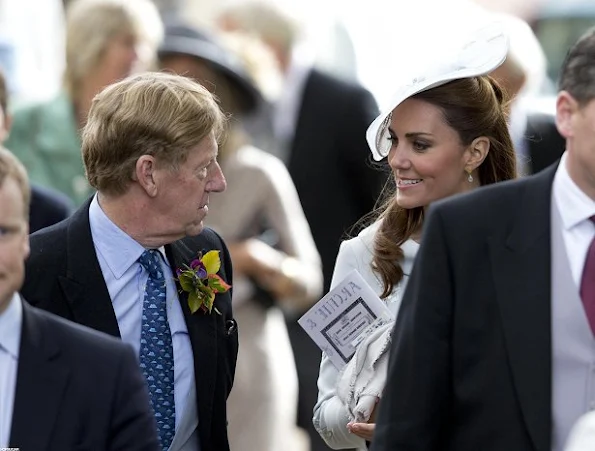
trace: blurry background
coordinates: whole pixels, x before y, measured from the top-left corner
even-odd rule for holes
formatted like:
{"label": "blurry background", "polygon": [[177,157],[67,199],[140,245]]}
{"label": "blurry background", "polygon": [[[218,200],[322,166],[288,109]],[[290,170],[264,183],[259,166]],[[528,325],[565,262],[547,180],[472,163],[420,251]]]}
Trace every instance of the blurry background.
{"label": "blurry background", "polygon": [[[423,0],[426,15],[414,20],[402,20],[421,4],[418,0],[389,3],[379,0],[368,0],[364,2],[344,2],[337,0],[268,0],[282,5],[296,14],[305,16],[310,29],[310,37],[316,44],[318,66],[347,78],[357,78],[382,102],[382,94],[390,90],[390,83],[378,68],[388,64],[399,64],[390,55],[397,42],[407,42],[412,39],[433,39],[432,33],[425,22],[429,11],[425,5],[434,4],[437,8],[462,3],[457,0]],[[61,49],[62,31],[61,4],[67,5],[70,0],[0,0],[0,32],[3,37],[6,33],[28,50],[20,54],[19,61],[12,63],[23,73],[32,67],[33,76],[44,74],[44,83],[39,87],[40,95],[55,88],[62,66],[53,58]],[[527,21],[533,29],[545,53],[547,60],[547,74],[551,82],[555,83],[557,73],[567,49],[587,28],[595,23],[595,2],[591,0],[474,0],[475,3],[491,10],[513,14]],[[218,11],[232,3],[241,3],[243,0],[154,0],[164,14],[180,13],[188,20],[198,25],[212,27]],[[454,20],[457,14],[454,6],[451,16],[443,16],[441,20]],[[552,93],[552,84],[545,84],[543,93]]]}

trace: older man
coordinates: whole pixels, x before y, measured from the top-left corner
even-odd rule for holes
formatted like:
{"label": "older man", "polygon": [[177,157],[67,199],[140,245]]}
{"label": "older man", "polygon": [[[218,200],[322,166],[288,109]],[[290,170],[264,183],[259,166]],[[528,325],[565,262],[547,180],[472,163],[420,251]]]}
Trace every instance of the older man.
{"label": "older man", "polygon": [[68,322],[23,303],[18,293],[24,279],[24,262],[29,253],[28,220],[30,189],[25,168],[7,149],[0,148],[0,449],[11,448],[26,450],[82,449],[89,447],[108,450],[156,451],[158,446],[154,420],[150,409],[146,386],[139,370],[132,348],[111,337]]}
{"label": "older man", "polygon": [[[237,332],[231,309],[231,262],[225,245],[217,233],[203,227],[211,193],[224,191],[226,183],[217,160],[218,140],[225,118],[209,91],[187,78],[160,73],[151,73],[128,78],[105,89],[94,99],[82,137],[82,152],[89,183],[98,191],[69,220],[32,236],[24,292],[31,303],[75,321],[119,337],[136,348],[147,381],[163,450],[223,451],[229,449],[226,426],[226,400],[232,386],[237,352]],[[187,267],[193,282],[180,284],[176,272]]]}

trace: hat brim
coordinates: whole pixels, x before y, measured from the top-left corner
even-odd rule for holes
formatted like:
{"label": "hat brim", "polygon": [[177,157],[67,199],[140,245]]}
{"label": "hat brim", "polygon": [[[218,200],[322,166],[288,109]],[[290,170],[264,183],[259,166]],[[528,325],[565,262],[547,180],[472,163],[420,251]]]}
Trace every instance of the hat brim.
{"label": "hat brim", "polygon": [[405,77],[388,105],[372,123],[366,133],[366,138],[374,159],[379,161],[387,157],[391,142],[388,130],[391,118],[391,114],[402,102],[418,93],[443,85],[454,80],[485,75],[490,73],[498,67],[505,61],[508,50],[508,39],[500,22],[494,22],[480,28],[465,40],[457,42],[448,49],[437,49],[440,61],[435,61],[414,73]]}
{"label": "hat brim", "polygon": [[263,101],[262,95],[250,80],[248,75],[242,70],[239,62],[235,64],[222,58],[220,48],[207,41],[198,41],[195,39],[177,36],[166,37],[158,50],[158,57],[161,59],[171,55],[185,55],[194,57],[203,60],[207,62],[231,81],[238,89],[243,97],[242,108],[245,114],[256,110]]}

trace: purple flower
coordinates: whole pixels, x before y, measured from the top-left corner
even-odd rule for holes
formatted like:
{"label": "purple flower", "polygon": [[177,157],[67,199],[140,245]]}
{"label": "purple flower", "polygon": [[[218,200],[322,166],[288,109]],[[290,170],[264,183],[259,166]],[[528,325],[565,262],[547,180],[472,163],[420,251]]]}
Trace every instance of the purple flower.
{"label": "purple flower", "polygon": [[176,275],[179,277],[182,273],[183,272],[182,269],[178,268],[176,270]]}
{"label": "purple flower", "polygon": [[207,276],[207,271],[204,265],[201,262],[201,266],[199,268],[195,269],[197,276],[201,279],[205,279]]}
{"label": "purple flower", "polygon": [[208,274],[205,266],[202,261],[198,259],[194,259],[191,263],[190,266],[195,272],[198,278],[202,279],[206,278]]}

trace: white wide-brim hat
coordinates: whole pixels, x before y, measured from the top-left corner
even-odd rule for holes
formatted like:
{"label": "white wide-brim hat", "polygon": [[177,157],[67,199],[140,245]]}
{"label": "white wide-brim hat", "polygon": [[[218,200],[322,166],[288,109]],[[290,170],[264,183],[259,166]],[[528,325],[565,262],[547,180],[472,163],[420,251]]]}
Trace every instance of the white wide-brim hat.
{"label": "white wide-brim hat", "polygon": [[505,27],[498,21],[491,21],[480,26],[475,31],[456,34],[447,38],[445,42],[437,44],[425,59],[429,63],[420,65],[412,70],[399,72],[396,82],[398,88],[389,104],[372,123],[367,130],[366,138],[374,158],[377,162],[388,155],[391,145],[389,130],[392,111],[405,100],[416,94],[447,83],[454,80],[484,75],[488,74],[501,65],[505,61],[508,50],[508,38],[504,31]]}

